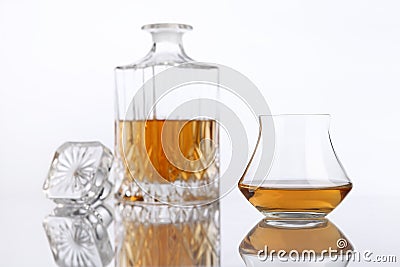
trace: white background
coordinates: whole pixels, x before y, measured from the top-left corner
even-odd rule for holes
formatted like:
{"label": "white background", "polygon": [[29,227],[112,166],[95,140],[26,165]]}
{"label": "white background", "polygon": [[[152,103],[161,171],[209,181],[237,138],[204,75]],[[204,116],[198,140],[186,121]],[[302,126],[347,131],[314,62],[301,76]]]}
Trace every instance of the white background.
{"label": "white background", "polygon": [[[139,29],[143,24],[158,22],[179,22],[194,25],[194,31],[184,35],[184,45],[187,53],[196,60],[220,63],[232,67],[249,77],[263,93],[273,113],[331,113],[333,117],[331,127],[334,146],[355,186],[347,200],[331,217],[347,233],[366,248],[373,239],[376,248],[391,254],[397,251],[388,241],[400,238],[393,222],[397,215],[382,216],[395,213],[399,199],[400,108],[398,104],[400,95],[400,2],[395,0],[279,1],[135,1],[110,1],[0,0],[0,226],[0,255],[3,261],[2,266],[52,266],[53,262],[41,226],[41,220],[54,206],[42,195],[41,188],[55,149],[66,140],[97,140],[113,148],[113,67],[130,63],[142,57],[150,48],[150,36]],[[242,265],[236,249],[241,239],[260,217],[236,191],[227,198],[222,206],[224,228],[222,232],[224,266]]]}

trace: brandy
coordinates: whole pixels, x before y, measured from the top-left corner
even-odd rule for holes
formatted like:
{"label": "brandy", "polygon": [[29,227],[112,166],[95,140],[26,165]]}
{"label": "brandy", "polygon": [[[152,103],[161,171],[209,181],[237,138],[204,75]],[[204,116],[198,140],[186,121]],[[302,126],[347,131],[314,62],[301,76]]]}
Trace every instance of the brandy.
{"label": "brandy", "polygon": [[[128,183],[137,182],[143,182],[148,184],[161,185],[176,183],[190,190],[193,185],[197,187],[211,185],[217,177],[218,171],[218,163],[216,159],[218,144],[218,140],[217,125],[215,120],[193,120],[189,121],[181,120],[125,120],[118,121],[117,130],[117,138],[116,142],[119,155],[124,166],[124,178]],[[142,193],[131,193],[128,197],[125,193],[123,197],[132,201],[142,200]],[[188,199],[183,199],[192,201],[202,197],[194,191],[186,194]]]}
{"label": "brandy", "polygon": [[265,182],[260,186],[256,186],[261,183],[254,182],[250,185],[239,183],[239,188],[249,202],[255,206],[258,210],[266,215],[273,216],[277,214],[293,213],[312,214],[316,216],[320,215],[324,216],[329,213],[339,205],[353,187],[351,183],[342,184],[333,182],[330,184],[318,183],[314,184],[309,181],[290,181],[280,180],[279,183]]}

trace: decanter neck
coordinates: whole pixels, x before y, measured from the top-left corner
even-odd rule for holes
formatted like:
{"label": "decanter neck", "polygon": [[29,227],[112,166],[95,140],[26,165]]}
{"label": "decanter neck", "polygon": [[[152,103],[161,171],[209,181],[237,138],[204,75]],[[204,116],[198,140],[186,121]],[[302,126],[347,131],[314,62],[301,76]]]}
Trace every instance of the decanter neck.
{"label": "decanter neck", "polygon": [[153,24],[143,25],[142,30],[148,31],[152,36],[153,43],[151,51],[152,57],[156,58],[158,62],[159,61],[165,61],[165,63],[174,62],[190,61],[191,59],[185,54],[182,43],[182,37],[185,32],[191,30],[192,28],[191,26],[182,24],[162,23],[160,24]]}
{"label": "decanter neck", "polygon": [[152,34],[153,42],[152,48],[152,52],[156,54],[175,54],[173,55],[179,54],[183,54],[185,53],[183,48],[182,41],[182,36],[174,35],[167,33],[166,32],[165,37],[163,33],[155,33],[157,34]]}
{"label": "decanter neck", "polygon": [[183,32],[177,31],[178,30],[159,29],[159,30],[151,32],[152,36],[153,43],[158,44],[156,43],[164,44],[177,45],[181,45],[182,41]]}

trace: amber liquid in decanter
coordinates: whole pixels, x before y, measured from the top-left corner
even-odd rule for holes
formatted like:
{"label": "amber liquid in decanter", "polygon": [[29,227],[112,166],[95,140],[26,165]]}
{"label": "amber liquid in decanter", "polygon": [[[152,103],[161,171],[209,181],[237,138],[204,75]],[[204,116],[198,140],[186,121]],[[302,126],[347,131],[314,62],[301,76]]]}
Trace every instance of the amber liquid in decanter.
{"label": "amber liquid in decanter", "polygon": [[[172,183],[177,181],[191,183],[208,183],[210,179],[215,179],[215,174],[217,171],[217,162],[215,159],[215,144],[217,144],[217,126],[215,120],[192,120],[188,121],[182,120],[123,120],[118,122],[118,142],[119,153],[123,158],[125,179],[132,181],[145,181],[151,183]],[[141,196],[136,195],[134,196],[124,196],[124,198],[133,201],[142,200]],[[209,140],[213,142],[204,142],[204,140]]]}

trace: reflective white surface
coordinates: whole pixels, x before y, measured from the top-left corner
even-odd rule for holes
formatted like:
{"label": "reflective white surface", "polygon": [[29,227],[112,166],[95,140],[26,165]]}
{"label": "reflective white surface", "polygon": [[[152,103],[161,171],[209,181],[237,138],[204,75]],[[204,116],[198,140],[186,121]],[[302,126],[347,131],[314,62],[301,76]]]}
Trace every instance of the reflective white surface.
{"label": "reflective white surface", "polygon": [[[400,257],[398,246],[400,238],[400,231],[398,231],[400,216],[397,211],[400,198],[392,196],[381,196],[375,195],[363,196],[354,191],[349,194],[347,198],[329,217],[351,242],[357,251],[369,250],[376,255],[396,255],[399,263]],[[0,234],[2,241],[0,245],[2,257],[3,266],[55,266],[42,225],[42,220],[52,209],[54,205],[39,194],[38,198],[24,199],[17,197],[8,197],[0,202],[0,208],[2,212]],[[239,191],[236,189],[221,201],[221,240],[222,266],[244,266],[238,251],[239,244],[252,227],[262,218],[259,212],[246,201]],[[366,266],[365,262],[359,263],[350,263],[349,266]],[[367,266],[382,266],[381,264],[369,262]],[[388,267],[396,265],[387,263]]]}
{"label": "reflective white surface", "polygon": [[[196,3],[177,1],[107,1],[1,0],[0,5],[0,236],[0,253],[3,266],[55,266],[42,227],[42,219],[53,209],[53,204],[44,198],[41,188],[55,149],[65,141],[99,140],[109,147],[113,147],[113,118],[114,66],[131,63],[126,58],[137,59],[148,49],[149,39],[140,29],[142,25],[151,22],[183,22],[193,25],[195,33],[190,33],[184,38],[185,45],[193,57],[199,60],[221,63],[236,69],[250,78],[264,94],[273,113],[331,113],[333,117],[331,128],[335,148],[355,187],[347,198],[329,217],[349,238],[357,249],[368,249],[381,254],[397,254],[400,235],[398,210],[400,180],[398,174],[400,143],[400,109],[398,105],[400,94],[400,18],[399,14],[400,2],[395,0],[381,1],[348,0],[328,1],[311,0],[269,1],[200,1]],[[222,200],[222,266],[243,266],[237,250],[242,238],[262,216],[236,190]]]}

